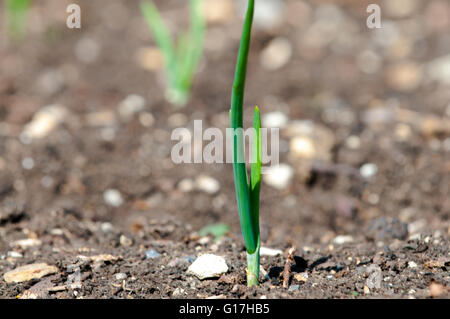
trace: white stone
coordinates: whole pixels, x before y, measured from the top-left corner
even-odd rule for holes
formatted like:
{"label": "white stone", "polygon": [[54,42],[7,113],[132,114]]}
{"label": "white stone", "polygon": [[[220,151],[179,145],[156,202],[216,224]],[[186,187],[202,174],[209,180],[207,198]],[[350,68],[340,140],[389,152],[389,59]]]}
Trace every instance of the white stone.
{"label": "white stone", "polygon": [[286,164],[282,164],[272,167],[268,167],[263,175],[263,181],[267,184],[277,189],[281,190],[287,188],[291,183],[292,179],[294,175],[294,171],[292,167]]}
{"label": "white stone", "polygon": [[430,79],[438,81],[442,83],[443,84],[449,85],[450,83],[450,54],[443,56],[436,59],[430,62],[427,67],[427,74]]}
{"label": "white stone", "polygon": [[405,61],[394,64],[387,67],[387,84],[392,88],[398,91],[405,92],[410,92],[418,88],[422,82],[423,74],[422,66],[414,62],[409,61]]}
{"label": "white stone", "polygon": [[345,140],[346,146],[350,149],[357,149],[360,147],[361,143],[361,141],[359,137],[355,135],[351,135]]}
{"label": "white stone", "polygon": [[11,258],[21,258],[24,256],[21,253],[13,251],[8,251],[7,256]]}
{"label": "white stone", "polygon": [[292,56],[292,46],[288,39],[279,37],[274,39],[265,47],[261,53],[260,60],[262,67],[270,71],[274,71],[279,69],[285,66],[290,60]]}
{"label": "white stone", "polygon": [[38,263],[36,264],[31,264],[19,267],[4,274],[4,280],[8,283],[18,283],[34,279],[38,279],[44,276],[58,272],[58,268],[54,266],[50,266],[44,263]]}
{"label": "white stone", "polygon": [[119,280],[123,280],[127,278],[127,275],[124,273],[118,273],[115,275],[115,279],[121,281]]}
{"label": "white stone", "polygon": [[50,105],[45,107],[44,107],[36,113],[33,117],[32,121],[25,126],[21,138],[23,140],[29,140],[42,138],[46,136],[62,122],[65,118],[67,114],[66,110],[63,106],[57,105]]}
{"label": "white stone", "polygon": [[354,238],[352,236],[348,235],[339,235],[333,239],[333,243],[340,245],[347,243],[350,243],[354,241]]}
{"label": "white stone", "polygon": [[182,192],[190,192],[194,190],[195,186],[195,184],[193,180],[189,178],[187,178],[182,180],[178,183],[178,187],[177,188]]}
{"label": "white stone", "polygon": [[138,113],[144,110],[146,106],[147,103],[145,98],[139,95],[135,94],[131,94],[126,97],[119,105],[118,111],[119,111],[120,116],[126,120],[130,120],[134,114]]}
{"label": "white stone", "polygon": [[213,194],[217,193],[220,189],[220,183],[215,179],[209,176],[204,175],[200,175],[196,180],[196,188],[201,191],[205,192],[209,194]]}
{"label": "white stone", "polygon": [[12,246],[19,246],[24,249],[30,247],[37,246],[41,245],[41,241],[38,239],[28,238],[30,239],[26,239],[18,240],[12,243]]}
{"label": "white stone", "polygon": [[414,234],[419,232],[423,230],[427,225],[427,221],[424,219],[420,219],[418,220],[417,220],[408,224],[408,230],[409,234]]}
{"label": "white stone", "polygon": [[292,153],[295,157],[306,158],[310,159],[314,158],[316,153],[314,143],[311,138],[304,136],[298,136],[291,139],[290,143],[290,147],[291,155]]}
{"label": "white stone", "polygon": [[177,288],[176,288],[172,294],[172,297],[176,298],[183,297],[181,296],[185,295],[185,290],[179,287]]}
{"label": "white stone", "polygon": [[129,238],[124,235],[121,235],[119,240],[121,245],[127,247],[131,246],[133,243],[133,241]]}
{"label": "white stone", "polygon": [[86,114],[86,121],[89,126],[93,127],[112,126],[116,124],[116,116],[114,112],[110,110],[103,110],[101,111],[97,111]]}
{"label": "white stone", "polygon": [[[282,24],[285,17],[285,5],[284,1],[280,0],[259,0],[255,6],[254,26],[259,29],[268,30],[272,28],[276,27]],[[240,7],[242,11],[246,10],[247,0],[241,0],[240,2],[241,6]]]}
{"label": "white stone", "polygon": [[408,263],[408,267],[411,268],[417,268],[417,264],[413,261],[409,261]]}
{"label": "white stone", "polygon": [[277,112],[272,112],[264,114],[262,118],[262,125],[267,128],[284,128],[288,122],[288,116],[282,112],[276,111]]}
{"label": "white stone", "polygon": [[290,155],[291,159],[306,159],[310,160],[314,159],[320,161],[329,162],[332,156],[331,151],[335,143],[335,139],[333,131],[323,125],[317,124],[311,121],[291,121],[288,125],[285,131],[286,135],[291,137],[290,144]]}
{"label": "white stone", "polygon": [[100,130],[100,132],[101,138],[106,141],[108,141],[110,142],[114,140],[116,136],[116,129],[112,127],[105,127]]}
{"label": "white stone", "polygon": [[377,173],[378,169],[377,165],[372,163],[365,163],[367,164],[362,165],[360,169],[360,173],[363,177],[368,178],[372,177]]}
{"label": "white stone", "polygon": [[277,256],[282,254],[282,251],[278,249],[273,249],[265,247],[261,247],[260,250],[260,255],[263,256]]}
{"label": "white stone", "polygon": [[139,114],[139,121],[142,126],[147,127],[152,127],[155,122],[154,116],[149,112],[143,112]]}
{"label": "white stone", "polygon": [[117,190],[113,189],[109,189],[104,192],[103,196],[105,203],[109,205],[114,207],[118,207],[122,205],[123,203],[123,199],[121,193]]}
{"label": "white stone", "polygon": [[228,267],[224,258],[223,257],[211,254],[206,254],[198,257],[188,268],[187,273],[193,275],[202,280],[209,278],[216,278],[228,271]]}
{"label": "white stone", "polygon": [[109,233],[113,231],[114,229],[112,224],[108,222],[103,222],[105,223],[102,223],[100,227],[103,232],[105,233]]}
{"label": "white stone", "polygon": [[27,157],[22,160],[22,166],[24,169],[29,170],[33,169],[33,168],[35,164],[34,159],[29,157]]}
{"label": "white stone", "polygon": [[155,47],[143,47],[138,49],[135,55],[135,59],[138,65],[139,65],[144,69],[150,71],[158,71],[164,68],[164,58],[163,54],[159,48]]}

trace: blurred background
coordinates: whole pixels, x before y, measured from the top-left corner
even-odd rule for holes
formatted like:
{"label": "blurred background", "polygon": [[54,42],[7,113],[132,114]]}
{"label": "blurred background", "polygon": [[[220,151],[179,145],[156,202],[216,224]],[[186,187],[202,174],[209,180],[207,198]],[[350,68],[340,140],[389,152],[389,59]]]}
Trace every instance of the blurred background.
{"label": "blurred background", "polygon": [[[281,127],[280,156],[281,166],[265,177],[262,189],[261,218],[263,243],[280,246],[328,243],[332,240],[372,240],[403,239],[425,232],[437,237],[449,235],[450,189],[450,2],[446,0],[333,0],[258,0],[246,90],[246,125],[251,124],[251,108],[258,104],[263,115],[263,127]],[[172,130],[178,126],[192,129],[194,120],[203,120],[203,127],[228,127],[228,114],[233,76],[246,2],[241,0],[205,0],[206,30],[203,56],[196,73],[189,102],[183,107],[175,107],[165,98],[166,82],[163,57],[140,10],[138,1],[33,0],[28,15],[25,34],[20,37],[8,37],[3,9],[1,13],[0,66],[0,222],[3,238],[18,236],[21,230],[8,226],[14,221],[38,234],[47,234],[55,225],[55,212],[65,212],[78,220],[121,228],[145,238],[146,234],[139,233],[151,219],[179,221],[189,231],[196,231],[209,224],[224,223],[241,239],[231,165],[174,164],[170,158]],[[156,0],[155,3],[173,36],[189,26],[188,2],[181,0]],[[68,29],[66,8],[73,1],[81,6],[81,29]],[[368,29],[366,7],[373,2],[381,6],[381,29]],[[167,228],[158,236],[175,240],[183,237]],[[87,235],[71,226],[70,220],[61,226],[81,238]]]}

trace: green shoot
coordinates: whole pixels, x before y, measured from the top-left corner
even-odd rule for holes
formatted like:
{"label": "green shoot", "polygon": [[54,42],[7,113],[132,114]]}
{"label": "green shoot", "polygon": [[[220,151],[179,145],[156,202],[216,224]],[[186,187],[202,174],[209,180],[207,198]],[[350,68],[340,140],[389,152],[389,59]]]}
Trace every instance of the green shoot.
{"label": "green shoot", "polygon": [[216,242],[221,239],[224,235],[230,231],[230,226],[226,224],[218,223],[219,224],[214,224],[208,225],[202,228],[198,233],[201,236],[206,236],[210,234],[214,236],[214,241]]}
{"label": "green shoot", "polygon": [[11,38],[15,39],[19,39],[23,37],[26,33],[27,20],[28,16],[29,9],[31,5],[31,0],[6,0],[6,5],[7,27],[8,33]]}
{"label": "green shoot", "polygon": [[[260,245],[259,216],[259,204],[261,173],[261,139],[260,130],[261,126],[260,113],[258,107],[255,107],[253,124],[255,136],[252,145],[252,163],[251,168],[250,181],[248,180],[246,163],[242,160],[244,157],[244,140],[242,134],[233,134],[233,168],[234,174],[236,195],[242,231],[247,253],[247,285],[250,287],[259,283]],[[247,66],[254,12],[254,0],[248,0],[248,7],[243,29],[233,85],[230,116],[231,120],[231,128],[234,130],[243,129],[243,106]]]}
{"label": "green shoot", "polygon": [[205,34],[205,21],[203,9],[203,0],[190,0],[191,22],[190,30],[186,33],[181,33],[176,42],[172,38],[169,31],[160,14],[153,2],[141,2],[141,10],[146,21],[152,32],[156,42],[164,57],[165,67],[168,82],[166,96],[171,103],[177,106],[184,106],[188,101],[193,81],[194,76],[203,53],[203,46]]}

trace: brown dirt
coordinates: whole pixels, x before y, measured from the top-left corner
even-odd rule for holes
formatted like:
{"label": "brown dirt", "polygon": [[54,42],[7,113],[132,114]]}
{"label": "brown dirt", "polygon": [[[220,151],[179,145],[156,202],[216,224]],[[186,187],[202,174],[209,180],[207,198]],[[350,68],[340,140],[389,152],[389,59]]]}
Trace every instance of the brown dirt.
{"label": "brown dirt", "polygon": [[[261,217],[263,246],[281,249],[285,253],[276,257],[262,257],[261,262],[268,275],[258,288],[246,289],[245,284],[245,249],[241,238],[230,165],[174,165],[170,159],[171,145],[168,118],[176,112],[186,114],[190,126],[194,119],[204,119],[204,125],[226,127],[231,85],[241,23],[235,16],[229,22],[210,24],[210,29],[223,36],[222,50],[208,50],[196,80],[191,101],[184,109],[176,109],[165,101],[160,73],[145,71],[134,61],[134,54],[140,47],[152,45],[152,37],[139,17],[137,1],[121,1],[130,22],[119,28],[108,27],[103,11],[106,1],[82,1],[83,29],[75,31],[64,28],[66,1],[35,1],[33,14],[40,14],[46,22],[28,35],[25,42],[2,45],[0,54],[0,298],[11,298],[31,292],[42,298],[202,298],[216,296],[231,298],[406,298],[449,297],[450,167],[448,133],[429,133],[413,125],[407,140],[397,140],[398,119],[372,127],[363,119],[367,107],[396,101],[400,107],[427,116],[448,117],[449,86],[426,81],[410,92],[400,92],[389,85],[388,68],[397,61],[385,53],[380,72],[368,75],[358,70],[356,54],[370,47],[370,31],[365,26],[365,7],[355,1],[334,1],[357,27],[353,50],[342,52],[330,45],[317,52],[305,52],[299,49],[299,36],[312,21],[299,25],[287,22],[271,31],[255,30],[249,66],[246,105],[259,105],[263,113],[279,109],[285,103],[291,119],[310,119],[333,130],[336,142],[332,150],[332,161],[323,169],[315,169],[307,179],[296,178],[288,189],[279,191],[262,184]],[[62,124],[43,139],[28,144],[21,143],[20,133],[38,109],[49,104],[63,104],[70,113]],[[230,269],[227,274],[218,279],[201,281],[186,274],[190,259],[207,251],[224,256]],[[264,71],[259,62],[259,53],[274,36],[288,37],[294,46],[294,54],[287,66],[275,72]],[[430,31],[414,44],[427,50],[414,49],[399,61],[410,60],[420,66],[450,51],[447,32]],[[156,123],[150,127],[142,126],[137,117],[126,123],[117,113],[117,104],[131,93],[145,96]],[[7,284],[2,275],[16,267],[43,261],[59,268],[57,274],[21,284]],[[200,175],[214,176],[222,186],[217,194],[211,195],[198,191],[183,193],[176,187],[181,180]],[[101,128],[87,125],[86,114],[101,110],[112,110],[116,118],[114,140],[104,140]],[[83,37],[91,37],[101,44],[100,58],[94,64],[84,64],[78,60],[74,51],[75,44]],[[214,222],[230,224],[231,232],[216,244],[197,237],[194,232]],[[60,70],[64,75],[64,85],[50,93],[37,89],[38,80],[46,70]],[[370,181],[355,177],[334,163],[356,168],[367,162],[377,164],[378,173]],[[282,273],[290,246],[297,247],[290,278],[290,289],[282,288]],[[350,112],[355,118],[349,123],[325,120],[324,113],[334,106],[340,112]],[[103,199],[104,190],[119,189],[125,202],[117,208],[106,205]],[[177,1],[157,1],[159,7],[171,17],[185,16]],[[120,259],[96,264],[78,257],[110,254]],[[42,244],[27,248],[14,247],[13,242],[25,238],[38,238]],[[379,288],[367,289],[367,282],[379,270],[383,278]],[[346,140],[351,134],[361,137],[361,146],[356,150],[346,147]],[[333,240],[338,235],[352,235],[353,242],[337,245]],[[428,1],[421,1],[412,18],[419,20]],[[21,162],[28,157],[34,159],[34,168],[25,170]],[[81,287],[71,287],[69,282],[79,272]],[[161,256],[147,260],[145,251],[155,249]],[[307,282],[299,282],[294,275],[307,272]],[[327,1],[310,1],[313,10]],[[132,240],[131,246],[123,245],[122,235]],[[289,162],[287,154],[281,153],[281,162]],[[117,280],[117,273],[124,273],[126,278]],[[13,257],[12,251],[22,254],[21,258]],[[63,286],[59,292],[48,288]]]}

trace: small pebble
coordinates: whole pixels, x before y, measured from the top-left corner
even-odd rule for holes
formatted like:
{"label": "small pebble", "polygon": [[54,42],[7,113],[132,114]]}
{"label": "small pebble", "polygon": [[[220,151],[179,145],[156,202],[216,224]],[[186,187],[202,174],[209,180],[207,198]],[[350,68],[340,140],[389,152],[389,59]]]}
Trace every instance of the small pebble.
{"label": "small pebble", "polygon": [[330,162],[332,157],[332,149],[335,144],[335,133],[327,127],[314,122],[305,120],[301,121],[297,120],[298,121],[291,121],[286,128],[286,135],[291,136],[290,147],[290,154],[292,158],[309,159],[313,159],[325,162]]}
{"label": "small pebble", "polygon": [[360,169],[360,173],[363,177],[367,178],[371,178],[372,177],[377,173],[378,169],[377,165],[372,163],[367,163],[363,165],[362,165]]}
{"label": "small pebble", "polygon": [[215,179],[209,176],[203,175],[197,178],[195,182],[196,184],[196,188],[199,190],[209,194],[213,194],[217,193],[220,189],[220,183]]}
{"label": "small pebble", "polygon": [[262,122],[265,128],[284,128],[288,122],[288,116],[282,112],[277,111],[275,112],[270,112],[263,115]]}
{"label": "small pebble", "polygon": [[154,116],[149,112],[143,112],[139,114],[139,121],[142,126],[147,127],[152,127],[155,122]]}
{"label": "small pebble", "polygon": [[119,281],[123,280],[127,278],[127,275],[124,273],[118,273],[115,275],[115,279]]}
{"label": "small pebble", "polygon": [[123,199],[121,193],[117,190],[113,189],[109,189],[104,192],[103,196],[105,203],[109,205],[114,207],[118,207],[122,205],[123,203]]}
{"label": "small pebble", "polygon": [[132,245],[133,243],[133,241],[124,235],[121,235],[120,238],[120,244],[123,246],[128,247]]}
{"label": "small pebble", "polygon": [[29,170],[33,169],[33,168],[35,164],[34,159],[29,157],[27,157],[22,160],[22,166],[24,169]]}
{"label": "small pebble", "polygon": [[153,259],[157,258],[161,256],[161,254],[156,251],[152,249],[145,251],[146,259]]}
{"label": "small pebble", "polygon": [[361,143],[360,138],[358,136],[352,135],[348,137],[345,142],[347,147],[350,149],[358,149],[360,147]]}
{"label": "small pebble", "polygon": [[408,267],[411,268],[417,268],[417,264],[413,261],[409,261],[408,263]]}
{"label": "small pebble", "polygon": [[260,250],[260,256],[277,256],[282,254],[282,251],[277,249],[273,249],[265,247],[261,247]]}
{"label": "small pebble", "polygon": [[103,222],[105,223],[102,223],[100,227],[102,231],[102,232],[107,233],[109,233],[113,231],[113,226],[112,224],[108,222]]}
{"label": "small pebble", "polygon": [[224,258],[216,255],[210,254],[206,254],[197,258],[189,267],[187,273],[195,276],[201,280],[203,279],[220,277],[221,274],[228,272],[228,267]]}
{"label": "small pebble", "polygon": [[298,136],[291,139],[290,144],[290,148],[291,154],[292,154],[296,157],[310,159],[314,158],[316,154],[314,143],[314,142],[311,138],[304,136]]}
{"label": "small pebble", "polygon": [[41,245],[41,241],[39,239],[29,238],[27,239],[18,240],[12,243],[13,246],[19,246],[23,249],[30,247],[37,246]]}
{"label": "small pebble", "polygon": [[388,76],[387,81],[391,88],[401,92],[410,92],[418,88],[422,81],[422,71],[421,67],[417,64],[412,62],[402,62],[388,67],[387,72]]}
{"label": "small pebble", "polygon": [[24,256],[21,253],[13,251],[8,251],[7,256],[11,258],[21,258]]}
{"label": "small pebble", "polygon": [[[255,8],[254,27],[258,29],[266,30],[270,30],[282,24],[285,18],[286,5],[284,1],[276,0],[259,0]],[[240,4],[239,8],[242,13],[245,13],[247,1],[236,1]]]}
{"label": "small pebble", "polygon": [[185,290],[181,288],[177,287],[179,288],[176,288],[172,294],[172,297],[177,298],[182,296],[185,295]]}
{"label": "small pebble", "polygon": [[278,37],[272,40],[268,45],[261,53],[260,60],[262,67],[270,71],[274,71],[279,69],[285,66],[290,60],[292,56],[292,46],[287,38]]}
{"label": "small pebble", "polygon": [[91,112],[87,114],[86,115],[86,121],[88,125],[88,126],[95,127],[108,127],[112,126],[116,124],[116,117],[115,113],[110,110],[103,110],[99,111]]}
{"label": "small pebble", "polygon": [[44,263],[38,263],[34,264],[31,264],[19,267],[4,274],[4,280],[8,283],[19,283],[27,281],[34,279],[38,279],[45,276],[58,272],[58,268],[54,266],[50,266]]}
{"label": "small pebble", "polygon": [[177,189],[178,188],[181,192],[185,193],[193,191],[195,188],[195,184],[193,180],[189,178],[187,178],[182,180],[178,183]]}
{"label": "small pebble", "polygon": [[120,116],[125,120],[130,120],[133,116],[133,115],[142,111],[145,109],[147,103],[145,98],[139,95],[135,94],[130,94],[132,95],[128,95],[119,105],[119,108],[118,108]]}
{"label": "small pebble", "polygon": [[438,283],[432,281],[429,287],[429,292],[430,296],[436,298],[441,296],[448,291],[448,289],[442,285]]}
{"label": "small pebble", "polygon": [[308,274],[309,273],[304,272],[302,273],[296,274],[294,277],[297,281],[302,282],[307,282],[309,277]]}
{"label": "small pebble", "polygon": [[339,235],[333,239],[333,243],[340,245],[353,242],[354,240],[354,238],[352,236],[348,235]]}
{"label": "small pebble", "polygon": [[294,175],[294,171],[292,167],[286,164],[280,164],[280,165],[272,167],[267,168],[265,174],[263,174],[263,181],[267,184],[277,189],[281,190],[286,188],[290,185]]}
{"label": "small pebble", "polygon": [[373,289],[377,289],[381,288],[381,283],[383,279],[382,274],[381,268],[375,264],[373,264],[368,267],[367,266],[366,273],[368,274],[368,278],[366,280],[366,284],[368,288]]}
{"label": "small pebble", "polygon": [[38,139],[42,138],[46,136],[57,127],[60,123],[64,121],[68,113],[64,106],[57,105],[49,105],[39,110],[33,117],[31,121],[25,126],[23,131],[20,137],[21,141],[27,144],[34,139]]}

